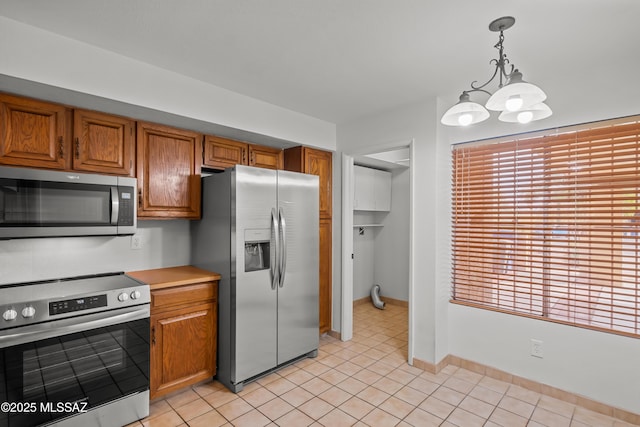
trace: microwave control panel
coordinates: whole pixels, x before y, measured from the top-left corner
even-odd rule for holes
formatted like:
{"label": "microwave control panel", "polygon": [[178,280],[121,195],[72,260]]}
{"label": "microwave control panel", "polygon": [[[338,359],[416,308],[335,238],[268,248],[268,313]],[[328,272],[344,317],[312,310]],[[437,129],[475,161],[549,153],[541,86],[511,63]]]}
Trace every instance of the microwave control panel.
{"label": "microwave control panel", "polygon": [[120,208],[119,207],[118,220],[118,225],[123,226],[132,226],[134,223],[134,215],[136,207],[135,202],[135,192],[133,187],[118,187]]}

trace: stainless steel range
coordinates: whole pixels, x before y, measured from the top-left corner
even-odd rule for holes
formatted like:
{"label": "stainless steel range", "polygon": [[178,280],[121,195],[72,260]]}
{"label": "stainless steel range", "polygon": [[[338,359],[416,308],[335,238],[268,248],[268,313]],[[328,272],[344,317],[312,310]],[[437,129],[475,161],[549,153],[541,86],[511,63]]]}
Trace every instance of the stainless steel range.
{"label": "stainless steel range", "polygon": [[97,275],[0,286],[0,420],[0,426],[16,427],[48,425],[65,426],[121,426],[147,416],[149,409],[149,331],[150,295],[149,288],[120,272]]}

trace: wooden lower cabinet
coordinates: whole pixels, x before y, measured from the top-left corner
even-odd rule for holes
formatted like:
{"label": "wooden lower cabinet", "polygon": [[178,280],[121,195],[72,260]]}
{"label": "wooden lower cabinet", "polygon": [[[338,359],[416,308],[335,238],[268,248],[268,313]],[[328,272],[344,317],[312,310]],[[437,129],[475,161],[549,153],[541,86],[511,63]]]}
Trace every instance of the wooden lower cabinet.
{"label": "wooden lower cabinet", "polygon": [[216,374],[217,322],[217,281],[152,290],[151,325],[150,399],[152,399],[212,377]]}

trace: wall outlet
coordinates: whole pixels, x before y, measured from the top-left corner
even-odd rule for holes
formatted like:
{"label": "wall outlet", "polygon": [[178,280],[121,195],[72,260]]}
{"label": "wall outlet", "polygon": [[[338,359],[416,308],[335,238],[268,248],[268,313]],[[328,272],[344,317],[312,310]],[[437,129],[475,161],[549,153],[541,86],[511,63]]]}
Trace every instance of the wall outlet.
{"label": "wall outlet", "polygon": [[131,236],[131,249],[137,250],[142,248],[143,245],[142,240],[142,236],[137,234]]}
{"label": "wall outlet", "polygon": [[531,339],[531,348],[530,355],[534,357],[543,358],[543,341],[534,339]]}

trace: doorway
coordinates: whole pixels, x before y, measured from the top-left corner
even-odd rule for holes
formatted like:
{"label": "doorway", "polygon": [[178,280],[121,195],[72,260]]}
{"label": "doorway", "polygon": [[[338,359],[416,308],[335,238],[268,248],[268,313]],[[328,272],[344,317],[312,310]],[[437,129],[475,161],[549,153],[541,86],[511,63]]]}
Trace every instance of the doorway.
{"label": "doorway", "polygon": [[[360,289],[354,289],[354,269],[355,261],[354,239],[360,232],[373,236],[381,230],[375,228],[382,224],[375,224],[375,218],[385,219],[384,215],[368,217],[374,219],[373,227],[363,227],[358,223],[369,218],[354,212],[355,166],[360,165],[381,169],[391,170],[395,178],[399,176],[401,185],[409,187],[402,190],[406,193],[406,207],[402,208],[408,212],[408,230],[402,244],[401,256],[408,258],[408,268],[403,266],[404,270],[400,281],[405,287],[403,296],[397,298],[401,303],[406,297],[408,337],[407,348],[407,362],[413,364],[413,288],[414,284],[413,275],[413,193],[414,189],[413,140],[392,143],[374,147],[365,151],[343,154],[342,161],[342,276],[341,336],[343,341],[352,340],[354,328],[354,301],[362,297],[362,284],[358,285]],[[381,283],[382,295],[385,295],[384,283]],[[388,249],[398,244],[397,239]],[[383,259],[393,252],[381,255]]]}

